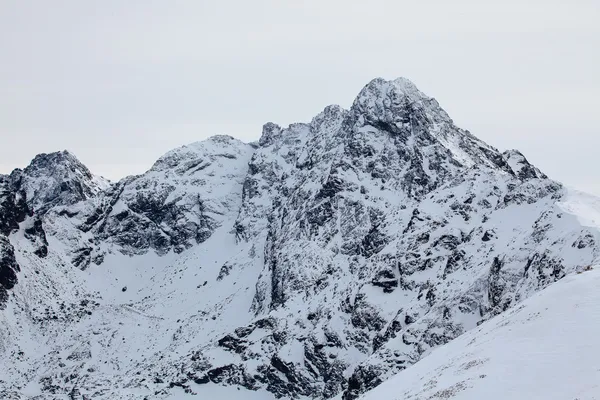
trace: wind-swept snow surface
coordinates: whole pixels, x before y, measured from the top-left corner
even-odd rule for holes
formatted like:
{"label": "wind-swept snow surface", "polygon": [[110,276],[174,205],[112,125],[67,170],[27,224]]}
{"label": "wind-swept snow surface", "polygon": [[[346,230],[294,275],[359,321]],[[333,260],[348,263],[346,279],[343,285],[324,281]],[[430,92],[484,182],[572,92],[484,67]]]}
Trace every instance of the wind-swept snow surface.
{"label": "wind-swept snow surface", "polygon": [[444,346],[435,350],[413,366],[398,374],[364,396],[361,400],[423,400],[427,399],[486,400],[524,399],[531,400],[600,400],[600,269],[568,276],[510,310],[486,322]]}

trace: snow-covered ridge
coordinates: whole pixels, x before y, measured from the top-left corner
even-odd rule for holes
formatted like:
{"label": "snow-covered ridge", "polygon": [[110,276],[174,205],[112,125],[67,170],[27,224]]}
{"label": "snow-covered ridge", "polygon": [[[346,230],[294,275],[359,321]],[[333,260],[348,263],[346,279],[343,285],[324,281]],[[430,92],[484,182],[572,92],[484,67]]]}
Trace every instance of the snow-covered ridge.
{"label": "snow-covered ridge", "polygon": [[217,136],[170,151],[156,162],[149,171],[139,176],[125,178],[91,200],[74,206],[54,209],[47,218],[49,231],[55,236],[71,242],[74,247],[69,255],[78,267],[85,268],[92,263],[101,264],[105,255],[115,251],[127,254],[142,254],[151,249],[162,255],[170,251],[180,252],[206,240],[222,222],[235,217],[241,202],[241,187],[253,148],[230,136]]}
{"label": "snow-covered ridge", "polygon": [[64,396],[106,399],[162,399],[186,392],[206,393],[212,385],[234,386],[276,398],[354,399],[430,355],[437,348],[514,307],[552,283],[598,262],[600,233],[596,223],[600,201],[571,191],[547,177],[516,150],[501,152],[456,126],[439,104],[406,79],[388,81],[378,78],[366,85],[349,110],[330,105],[309,122],[282,127],[268,122],[258,143],[246,144],[228,136],[217,136],[167,152],[143,175],[128,177],[105,188],[69,153],[40,157],[33,172],[19,171],[0,179],[0,257],[5,260],[0,271],[0,301],[7,308],[0,312],[0,357],[12,360],[0,365],[0,397]]}

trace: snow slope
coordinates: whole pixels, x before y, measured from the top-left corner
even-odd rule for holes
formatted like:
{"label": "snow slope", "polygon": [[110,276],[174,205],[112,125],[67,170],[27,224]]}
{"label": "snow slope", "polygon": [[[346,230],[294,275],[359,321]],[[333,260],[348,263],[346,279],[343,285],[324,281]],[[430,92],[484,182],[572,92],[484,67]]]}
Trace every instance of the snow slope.
{"label": "snow slope", "polygon": [[490,400],[513,399],[544,400],[600,400],[600,304],[600,270],[596,269],[578,274],[572,274],[531,297],[516,307],[484,323],[444,346],[436,350],[411,367],[393,377],[361,398],[365,400],[405,400],[438,399],[471,400],[486,399]]}

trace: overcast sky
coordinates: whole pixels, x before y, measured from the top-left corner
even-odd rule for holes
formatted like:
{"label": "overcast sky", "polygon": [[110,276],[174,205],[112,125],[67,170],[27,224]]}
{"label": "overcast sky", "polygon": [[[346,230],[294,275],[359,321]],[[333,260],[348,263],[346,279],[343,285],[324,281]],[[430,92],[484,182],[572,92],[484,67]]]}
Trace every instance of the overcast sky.
{"label": "overcast sky", "polygon": [[517,148],[548,175],[567,184],[600,194],[600,0],[408,1],[321,1],[241,0],[234,1],[118,0],[88,1],[0,0],[0,173],[25,166],[36,153],[68,149],[78,156],[93,172],[114,179],[145,171],[166,150],[217,134],[229,134],[246,141],[258,140],[262,125],[269,120],[282,125],[307,121],[330,103],[349,107],[360,89],[374,77],[408,77],[426,94],[435,97],[458,124],[499,149]]}

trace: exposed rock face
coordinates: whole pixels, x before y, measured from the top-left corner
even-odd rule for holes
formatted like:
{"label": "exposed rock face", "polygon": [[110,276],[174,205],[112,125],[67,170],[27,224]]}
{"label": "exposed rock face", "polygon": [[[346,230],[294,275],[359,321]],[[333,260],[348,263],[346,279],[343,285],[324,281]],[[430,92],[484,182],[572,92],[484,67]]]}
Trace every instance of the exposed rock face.
{"label": "exposed rock face", "polygon": [[26,202],[26,198],[23,192],[18,191],[13,185],[11,180],[9,177],[0,175],[0,234],[7,236],[12,232],[19,229],[19,223],[25,220],[26,217],[31,213]]}
{"label": "exposed rock face", "polygon": [[[0,175],[0,252],[1,256],[0,273],[5,281],[0,284],[5,290],[13,288],[17,281],[16,272],[20,272],[15,260],[14,249],[7,237],[23,228],[23,235],[33,245],[32,252],[40,258],[46,257],[48,250],[48,244],[43,225],[43,218],[46,212],[53,207],[78,203],[98,194],[108,186],[108,182],[102,178],[94,176],[83,164],[67,151],[46,154],[40,154],[23,170],[15,170],[9,175]],[[0,293],[0,308],[6,298],[6,293]]]}
{"label": "exposed rock face", "polygon": [[16,261],[13,247],[9,241],[5,236],[0,235],[0,309],[3,309],[8,298],[8,290],[12,289],[18,281],[17,274],[20,270],[20,268]]}
{"label": "exposed rock face", "polygon": [[[248,346],[225,347],[240,356],[240,363],[249,358],[286,376],[286,384],[273,391],[284,398],[305,395],[327,398],[342,392],[347,400],[379,384],[383,379],[417,361],[428,349],[445,343],[518,300],[524,287],[532,284],[522,277],[530,254],[522,245],[559,255],[547,249],[547,236],[537,238],[535,230],[524,236],[521,243],[513,243],[518,221],[502,222],[503,216],[510,216],[517,205],[533,204],[529,222],[534,222],[541,210],[549,214],[562,194],[561,186],[545,177],[518,152],[501,153],[456,127],[434,99],[428,98],[405,79],[388,82],[377,78],[362,90],[349,112],[332,105],[308,124],[297,124],[285,129],[267,123],[244,184],[244,202],[235,226],[241,237],[264,248],[264,267],[258,282],[252,308],[256,315],[268,313],[285,316],[280,323],[289,327],[291,314],[298,333],[283,335],[276,330],[263,338],[263,347],[273,349],[265,353]],[[508,234],[493,243],[480,238],[499,224],[509,225]],[[280,355],[295,346],[301,346],[304,357],[293,359]],[[357,350],[364,361],[353,367]],[[554,272],[550,280],[544,279],[542,286],[561,276]],[[353,371],[347,381],[343,371]],[[563,271],[566,267],[557,262],[556,267]]]}
{"label": "exposed rock face", "polygon": [[67,151],[46,154],[41,154],[35,157],[29,166],[22,171],[16,170],[9,176],[16,190],[23,192],[28,205],[33,212],[43,214],[49,209],[55,206],[74,204],[94,196],[107,187],[109,183],[102,178],[94,176],[77,158]]}
{"label": "exposed rock face", "polygon": [[[48,344],[45,354],[30,359],[41,375],[10,369],[14,381],[39,380],[47,393],[94,393],[101,398],[121,398],[117,388],[136,387],[159,399],[175,387],[193,392],[195,385],[215,383],[268,391],[280,398],[355,398],[451,340],[571,272],[597,261],[599,229],[582,224],[572,206],[573,195],[533,166],[517,151],[500,152],[455,125],[435,100],[420,92],[410,81],[374,79],[361,91],[349,111],[331,105],[307,124],[293,124],[286,128],[268,122],[258,143],[252,146],[223,135],[166,153],[146,174],[127,178],[95,193],[83,168],[74,168],[84,181],[70,181],[64,192],[41,193],[34,184],[11,185],[1,197],[0,233],[14,237],[14,261],[37,271],[54,286],[71,288],[77,281],[76,291],[47,301],[65,306],[47,312],[59,321],[51,329],[66,336],[59,344]],[[40,257],[58,265],[68,279],[64,280],[39,267]],[[80,357],[66,361],[56,355],[67,348]],[[102,361],[127,374],[103,372]],[[28,295],[18,285],[15,289],[18,303]],[[38,161],[38,171],[54,171],[50,164]],[[11,183],[19,176],[35,176],[27,170],[11,174]],[[19,269],[9,261],[9,272]],[[59,373],[51,367],[64,364]],[[22,232],[25,241],[15,239]]]}
{"label": "exposed rock face", "polygon": [[18,230],[20,222],[24,221],[29,214],[29,210],[22,194],[14,190],[9,178],[4,176],[0,176],[0,309],[3,309],[8,298],[8,290],[13,288],[18,280],[17,273],[21,270],[15,260],[14,249],[7,236],[14,231]]}

